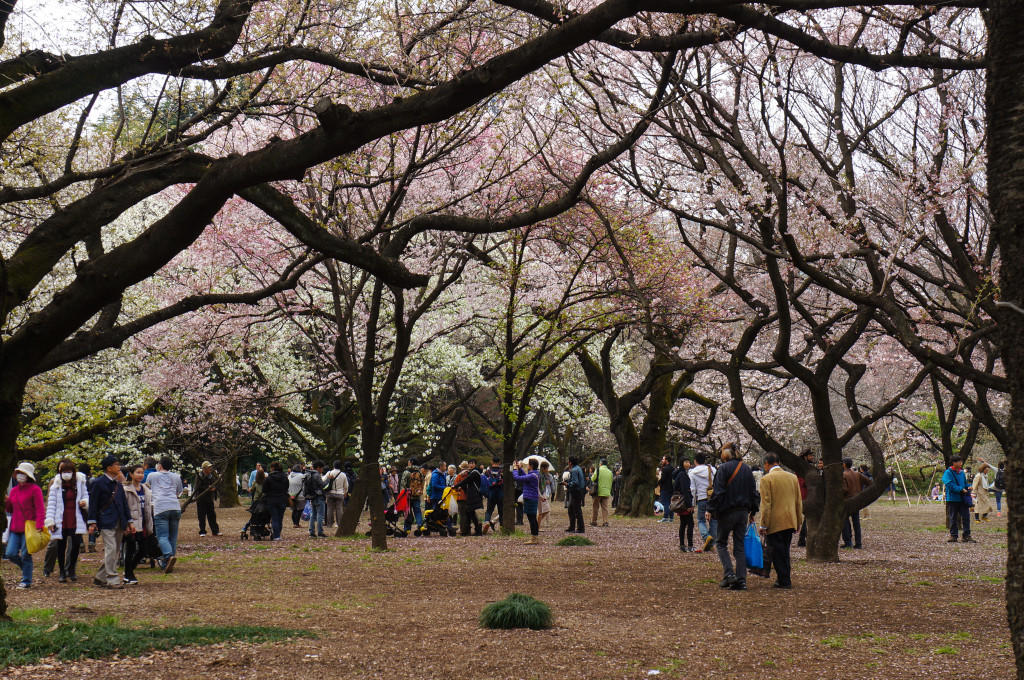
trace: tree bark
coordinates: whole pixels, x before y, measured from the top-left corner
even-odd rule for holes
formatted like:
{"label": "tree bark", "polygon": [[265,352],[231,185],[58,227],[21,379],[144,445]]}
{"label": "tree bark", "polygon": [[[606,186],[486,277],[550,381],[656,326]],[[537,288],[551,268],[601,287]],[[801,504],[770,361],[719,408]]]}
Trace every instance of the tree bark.
{"label": "tree bark", "polygon": [[1024,183],[1021,178],[1024,167],[1024,80],[1021,76],[1021,66],[1024,62],[1024,33],[1018,29],[1024,17],[1024,3],[1020,0],[994,0],[989,5],[988,30],[989,34],[987,83],[988,175],[989,200],[994,219],[992,230],[1000,252],[1000,298],[1014,307],[1000,305],[997,321],[1001,331],[998,335],[1011,400],[1006,471],[1006,497],[1008,509],[1006,598],[1008,623],[1017,664],[1017,679],[1024,680],[1024,486],[1016,483],[1024,474],[1024,346],[1019,341],[1024,335],[1024,224]]}
{"label": "tree bark", "polygon": [[225,467],[221,480],[220,501],[219,507],[224,508],[228,508],[237,507],[241,504],[239,498],[237,480],[237,472],[238,453],[232,453],[226,462]]}

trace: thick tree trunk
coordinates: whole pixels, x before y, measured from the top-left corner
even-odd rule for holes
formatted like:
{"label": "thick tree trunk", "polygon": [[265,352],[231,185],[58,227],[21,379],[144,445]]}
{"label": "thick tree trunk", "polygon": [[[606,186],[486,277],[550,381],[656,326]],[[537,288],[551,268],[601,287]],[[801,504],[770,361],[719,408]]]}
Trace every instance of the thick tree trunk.
{"label": "thick tree trunk", "polygon": [[220,508],[230,508],[239,506],[240,502],[238,494],[237,475],[237,465],[238,457],[236,453],[230,457],[227,461],[222,477],[220,499]]}
{"label": "thick tree trunk", "polygon": [[1016,483],[1024,474],[1024,346],[1019,341],[1024,335],[1024,314],[1020,310],[1024,305],[1024,79],[1021,66],[1024,62],[1024,33],[1019,28],[1024,16],[1024,3],[1020,0],[993,0],[989,5],[989,16],[986,24],[989,31],[987,108],[988,136],[988,182],[990,205],[994,216],[993,233],[999,248],[1000,272],[1000,297],[1017,308],[1003,307],[997,320],[1001,331],[998,336],[1011,400],[1006,474],[1008,515],[1006,600],[1009,627],[1016,660],[1018,680],[1024,680],[1024,486]]}
{"label": "thick tree trunk", "polygon": [[[10,480],[17,463],[17,440],[24,395],[24,384],[13,384],[5,382],[0,384],[0,480],[3,480],[3,489],[6,490],[7,481]],[[0,581],[0,620],[8,620],[6,593],[3,583]],[[4,367],[0,365],[0,371]],[[0,496],[5,494],[1,491]]]}
{"label": "thick tree trunk", "polygon": [[336,532],[337,537],[351,536],[355,534],[358,526],[367,497],[367,482],[361,474],[350,489],[349,498],[345,507]]}

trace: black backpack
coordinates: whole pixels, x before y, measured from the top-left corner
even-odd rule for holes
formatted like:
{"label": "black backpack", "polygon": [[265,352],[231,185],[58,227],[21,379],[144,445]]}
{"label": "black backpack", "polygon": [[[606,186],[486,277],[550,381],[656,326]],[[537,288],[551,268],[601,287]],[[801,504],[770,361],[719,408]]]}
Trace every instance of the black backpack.
{"label": "black backpack", "polygon": [[318,484],[313,477],[320,476],[315,472],[307,472],[303,479],[303,495],[308,499],[312,499],[320,497],[325,494],[322,482]]}

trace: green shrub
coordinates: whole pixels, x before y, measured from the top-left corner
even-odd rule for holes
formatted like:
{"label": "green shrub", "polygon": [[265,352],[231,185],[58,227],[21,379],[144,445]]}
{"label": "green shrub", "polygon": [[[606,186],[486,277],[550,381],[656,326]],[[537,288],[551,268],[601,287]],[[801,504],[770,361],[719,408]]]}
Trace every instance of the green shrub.
{"label": "green shrub", "polygon": [[552,623],[552,612],[548,605],[528,595],[513,593],[503,600],[489,604],[482,611],[480,617],[481,627],[495,629],[504,629],[527,628],[534,630],[539,630],[551,627]]}
{"label": "green shrub", "polygon": [[594,542],[584,536],[575,535],[566,537],[557,542],[557,546],[587,546],[594,545]]}

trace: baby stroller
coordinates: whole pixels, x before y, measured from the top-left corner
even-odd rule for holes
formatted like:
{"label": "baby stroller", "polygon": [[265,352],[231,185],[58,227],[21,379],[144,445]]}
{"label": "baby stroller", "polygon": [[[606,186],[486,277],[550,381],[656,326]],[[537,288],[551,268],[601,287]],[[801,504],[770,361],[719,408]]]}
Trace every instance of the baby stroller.
{"label": "baby stroller", "polygon": [[436,533],[442,536],[455,536],[457,531],[455,527],[451,525],[452,510],[456,508],[454,489],[448,486],[445,490],[441,500],[431,509],[424,512],[424,523],[414,532],[414,536],[428,536],[432,533]]}
{"label": "baby stroller", "polygon": [[248,510],[250,514],[250,519],[241,530],[240,540],[248,540],[251,536],[252,540],[259,541],[268,538],[273,534],[269,525],[271,519],[268,505],[264,498],[261,497],[252,504]]}
{"label": "baby stroller", "polygon": [[[394,502],[385,509],[384,518],[386,526],[386,535],[400,538],[408,535],[404,528],[398,526],[399,522],[404,522],[405,514],[408,509],[408,491],[402,488],[399,492]],[[373,530],[366,532],[366,536],[371,536]]]}

